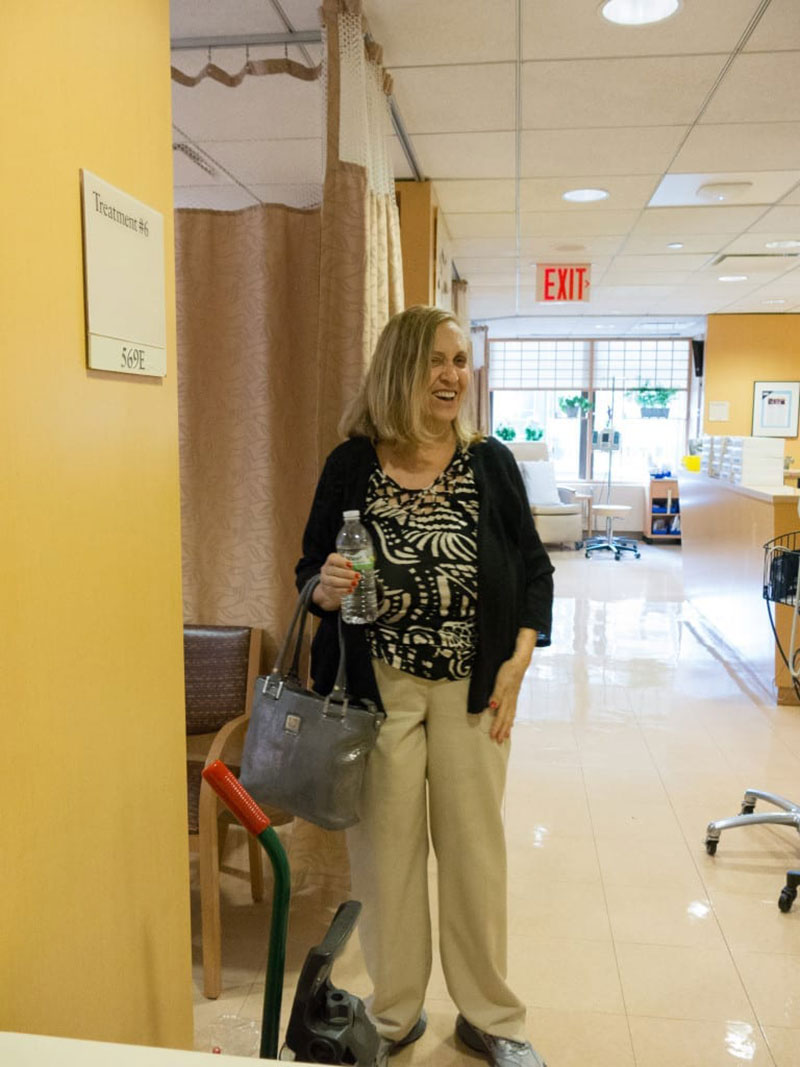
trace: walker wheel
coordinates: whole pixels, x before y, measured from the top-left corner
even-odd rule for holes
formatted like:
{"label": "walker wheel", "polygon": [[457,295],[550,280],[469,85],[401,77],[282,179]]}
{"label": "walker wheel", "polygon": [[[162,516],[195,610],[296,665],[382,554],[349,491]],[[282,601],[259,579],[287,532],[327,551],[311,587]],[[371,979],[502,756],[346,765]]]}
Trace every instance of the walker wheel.
{"label": "walker wheel", "polygon": [[637,550],[634,555],[634,558],[638,559],[641,558],[641,555]]}
{"label": "walker wheel", "polygon": [[591,555],[591,554],[587,549],[585,553],[585,558],[589,559]]}
{"label": "walker wheel", "polygon": [[743,802],[741,806],[741,814],[744,815],[752,814],[754,812],[755,804],[753,803],[745,803]]}
{"label": "walker wheel", "polygon": [[789,912],[797,896],[797,889],[787,884],[781,891],[778,901],[778,906],[781,912],[785,913]]}
{"label": "walker wheel", "polygon": [[714,856],[717,850],[718,840],[708,838],[705,842],[705,846],[707,854],[711,856]]}
{"label": "walker wheel", "polygon": [[621,559],[621,556],[619,552],[615,552],[615,560],[618,561]]}

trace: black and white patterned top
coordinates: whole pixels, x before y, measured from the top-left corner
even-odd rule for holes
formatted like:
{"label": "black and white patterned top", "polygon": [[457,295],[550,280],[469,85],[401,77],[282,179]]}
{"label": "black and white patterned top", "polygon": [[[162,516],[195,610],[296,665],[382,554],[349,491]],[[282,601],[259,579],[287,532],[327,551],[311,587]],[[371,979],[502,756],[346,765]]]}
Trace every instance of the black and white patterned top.
{"label": "black and white patterned top", "polygon": [[367,490],[365,516],[372,529],[382,593],[378,619],[366,629],[371,655],[398,669],[429,680],[469,678],[475,656],[476,636],[478,491],[467,451],[458,449],[447,468],[426,489],[403,489],[377,465],[370,478]]}

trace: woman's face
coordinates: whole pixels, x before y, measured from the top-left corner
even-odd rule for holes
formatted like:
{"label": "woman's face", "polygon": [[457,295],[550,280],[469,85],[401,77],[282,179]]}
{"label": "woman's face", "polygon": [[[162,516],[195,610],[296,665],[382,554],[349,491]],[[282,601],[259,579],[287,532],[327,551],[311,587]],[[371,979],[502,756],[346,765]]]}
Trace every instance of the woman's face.
{"label": "woman's face", "polygon": [[438,325],[430,358],[430,368],[428,384],[428,417],[434,430],[442,430],[449,426],[458,414],[470,381],[470,370],[467,343],[463,333],[455,323],[448,321]]}

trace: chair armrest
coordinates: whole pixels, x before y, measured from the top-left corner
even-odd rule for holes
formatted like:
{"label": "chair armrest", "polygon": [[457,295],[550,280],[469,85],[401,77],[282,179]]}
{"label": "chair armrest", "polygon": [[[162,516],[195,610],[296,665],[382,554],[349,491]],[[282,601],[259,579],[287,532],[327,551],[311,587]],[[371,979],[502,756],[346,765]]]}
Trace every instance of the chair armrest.
{"label": "chair armrest", "polygon": [[[243,714],[225,724],[215,735],[205,761],[205,767],[210,766],[215,760],[220,759],[224,762],[237,762],[241,755],[241,748],[249,719],[248,715]],[[236,754],[236,759],[231,759],[227,749],[238,741],[238,750]],[[241,733],[241,740],[238,738]]]}
{"label": "chair armrest", "polygon": [[575,494],[575,490],[567,487],[558,486],[558,492],[561,502],[566,504],[570,504],[574,503]]}

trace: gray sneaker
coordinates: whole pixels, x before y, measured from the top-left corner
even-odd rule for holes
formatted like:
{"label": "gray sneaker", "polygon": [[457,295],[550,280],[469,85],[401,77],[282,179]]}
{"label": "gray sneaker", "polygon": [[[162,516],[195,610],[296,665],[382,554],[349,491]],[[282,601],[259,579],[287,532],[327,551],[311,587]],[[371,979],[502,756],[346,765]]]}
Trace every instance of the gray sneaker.
{"label": "gray sneaker", "polygon": [[376,1067],[385,1067],[389,1056],[400,1049],[409,1045],[421,1038],[427,1028],[427,1015],[423,1008],[418,1020],[407,1034],[403,1038],[396,1040],[381,1038],[378,1053],[376,1059]]}
{"label": "gray sneaker", "polygon": [[521,1042],[491,1035],[474,1027],[459,1013],[456,1023],[456,1034],[465,1045],[474,1051],[481,1053],[494,1067],[546,1067],[545,1062],[527,1041]]}

